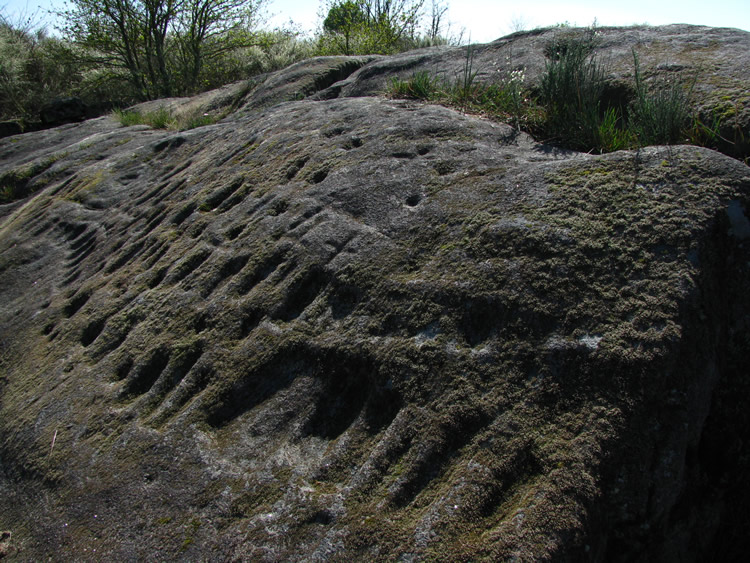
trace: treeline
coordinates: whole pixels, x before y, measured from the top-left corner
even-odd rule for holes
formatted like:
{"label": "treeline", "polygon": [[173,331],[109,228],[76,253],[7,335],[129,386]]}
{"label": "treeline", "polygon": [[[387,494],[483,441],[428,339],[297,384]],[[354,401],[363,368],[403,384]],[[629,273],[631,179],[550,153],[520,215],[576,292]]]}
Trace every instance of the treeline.
{"label": "treeline", "polygon": [[103,105],[125,106],[136,102],[165,97],[190,95],[259,74],[276,70],[312,56],[342,54],[386,54],[451,42],[446,36],[446,16],[448,7],[444,0],[329,0],[322,25],[315,37],[305,37],[291,29],[264,29],[262,15],[269,0],[71,0],[67,11],[58,13],[60,35],[53,35],[31,22],[15,23],[0,14],[0,120],[34,121],[42,105],[55,98],[75,96],[92,106]]}

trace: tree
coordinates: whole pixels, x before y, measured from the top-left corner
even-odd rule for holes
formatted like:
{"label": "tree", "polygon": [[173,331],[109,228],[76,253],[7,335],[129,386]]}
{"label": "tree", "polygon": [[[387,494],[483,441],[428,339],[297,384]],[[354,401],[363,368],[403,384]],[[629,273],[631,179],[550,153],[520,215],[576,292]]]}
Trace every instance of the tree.
{"label": "tree", "polygon": [[331,32],[342,32],[349,28],[365,23],[367,19],[359,4],[353,1],[349,0],[342,3],[332,5],[323,24],[325,30]]}
{"label": "tree", "polygon": [[443,20],[448,11],[448,6],[440,0],[432,0],[431,5],[430,22],[427,34],[428,39],[433,43],[438,41],[443,32]]}
{"label": "tree", "polygon": [[425,0],[364,0],[360,3],[371,25],[381,26],[388,31],[392,39],[397,40],[407,36],[414,36]]}
{"label": "tree", "polygon": [[229,51],[258,44],[257,36],[251,30],[265,0],[183,0],[183,8],[179,13],[178,23],[175,34],[179,51],[182,71],[188,83],[193,86],[197,85],[204,65],[216,60]]}
{"label": "tree", "polygon": [[99,64],[126,71],[131,82],[145,99],[195,92],[203,64],[229,50],[252,44],[252,34],[249,29],[265,0],[71,0],[72,8],[60,14],[64,22],[63,30],[68,37],[95,53]]}
{"label": "tree", "polygon": [[323,24],[324,30],[330,33],[339,34],[343,36],[345,42],[344,47],[344,54],[352,54],[351,49],[351,41],[354,34],[361,30],[367,21],[365,13],[363,12],[359,3],[350,0],[339,4],[335,4],[331,7]]}
{"label": "tree", "polygon": [[329,50],[346,54],[389,53],[399,50],[404,44],[414,39],[422,8],[425,0],[335,0],[329,4],[328,13],[323,26],[326,33],[322,39],[330,44]]}

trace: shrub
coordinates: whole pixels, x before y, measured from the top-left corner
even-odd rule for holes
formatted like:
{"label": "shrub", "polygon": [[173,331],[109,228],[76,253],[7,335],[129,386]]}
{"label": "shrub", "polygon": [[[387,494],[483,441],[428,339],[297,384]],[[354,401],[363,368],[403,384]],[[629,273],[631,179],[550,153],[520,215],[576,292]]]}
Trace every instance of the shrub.
{"label": "shrub", "polygon": [[67,37],[88,49],[88,54],[102,66],[117,68],[127,74],[133,87],[146,99],[193,93],[199,90],[204,68],[220,61],[231,51],[254,44],[256,39],[253,29],[258,13],[266,0],[187,0],[179,3],[166,0],[120,0],[116,3],[105,0],[70,0],[67,10],[59,13]]}
{"label": "shrub", "polygon": [[605,112],[598,127],[597,136],[597,144],[596,148],[601,152],[611,152],[631,148],[637,146],[637,137],[632,130],[626,127],[624,123],[624,118],[616,108],[608,108]]}
{"label": "shrub", "polygon": [[400,0],[392,2],[382,2],[374,0],[333,0],[328,3],[328,12],[323,24],[323,32],[318,41],[319,55],[335,55],[390,54],[413,48],[417,36],[416,29],[424,0]]}
{"label": "shrub", "polygon": [[14,25],[0,15],[0,120],[15,118],[27,121],[36,121],[40,106],[56,97],[72,95],[82,78],[80,68],[74,64],[72,56],[72,46],[65,42],[47,35],[44,29],[33,27],[33,22],[22,25]]}
{"label": "shrub", "polygon": [[538,111],[532,100],[528,97],[524,87],[525,74],[523,69],[512,70],[503,80],[487,85],[476,81],[477,72],[474,67],[472,47],[469,45],[463,70],[452,82],[439,78],[435,75],[426,71],[415,72],[408,80],[395,78],[390,81],[387,93],[392,97],[418,99],[437,102],[464,110],[488,115],[495,119],[513,122],[519,128],[528,126],[538,118]]}
{"label": "shrub", "polygon": [[157,129],[161,129],[176,128],[176,123],[170,111],[163,107],[154,111],[145,113],[135,110],[115,110],[114,115],[119,122],[124,126],[147,125]]}
{"label": "shrub", "polygon": [[483,89],[480,85],[475,84],[476,77],[479,72],[474,69],[473,62],[474,57],[472,50],[472,45],[468,45],[463,69],[461,75],[457,77],[450,90],[450,94],[453,102],[459,105],[467,105],[472,101],[478,98]]}
{"label": "shrub", "polygon": [[177,120],[177,128],[180,130],[188,130],[216,123],[218,119],[214,116],[206,113],[202,113],[199,111],[198,111],[180,116]]}

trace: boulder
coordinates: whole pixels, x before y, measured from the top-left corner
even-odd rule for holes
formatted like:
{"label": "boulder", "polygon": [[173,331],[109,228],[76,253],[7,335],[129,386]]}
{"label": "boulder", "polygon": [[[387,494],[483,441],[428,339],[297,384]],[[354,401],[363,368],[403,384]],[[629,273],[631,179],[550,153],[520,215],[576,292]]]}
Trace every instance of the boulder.
{"label": "boulder", "polygon": [[44,127],[51,127],[83,120],[87,118],[87,106],[80,98],[74,97],[55,98],[44,104],[40,110],[40,119]]}
{"label": "boulder", "polygon": [[[216,124],[181,132],[119,126],[111,116],[24,135],[0,149],[0,178],[23,177],[30,196],[0,208],[0,499],[0,530],[9,530],[20,559],[107,560],[297,561],[350,559],[368,561],[558,560],[597,561],[736,559],[745,551],[749,423],[747,409],[750,312],[750,167],[712,150],[688,146],[652,147],[603,155],[581,154],[544,145],[509,126],[438,106],[373,96],[343,95],[380,57],[358,68],[333,98],[320,99],[327,86],[297,69],[276,74],[229,106],[237,108]],[[171,100],[175,109],[204,102]]]}
{"label": "boulder", "polygon": [[17,121],[7,121],[3,122],[0,122],[0,138],[10,136],[21,134],[23,131],[21,124]]}

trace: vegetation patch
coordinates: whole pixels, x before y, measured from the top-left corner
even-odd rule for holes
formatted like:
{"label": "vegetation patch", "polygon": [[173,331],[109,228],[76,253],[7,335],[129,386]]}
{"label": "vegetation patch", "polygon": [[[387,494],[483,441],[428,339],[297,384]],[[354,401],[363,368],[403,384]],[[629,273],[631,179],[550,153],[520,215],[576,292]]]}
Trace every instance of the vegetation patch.
{"label": "vegetation patch", "polygon": [[692,92],[696,83],[658,77],[648,82],[644,79],[637,53],[633,50],[634,81],[627,96],[613,95],[613,87],[608,81],[609,69],[597,56],[598,39],[596,29],[590,29],[581,33],[568,33],[545,46],[546,66],[538,85],[526,85],[523,68],[510,70],[502,80],[489,84],[477,82],[477,72],[474,68],[472,46],[467,47],[464,68],[454,80],[447,80],[427,71],[416,72],[408,79],[392,78],[386,93],[392,97],[424,100],[487,116],[494,120],[507,122],[545,142],[580,151],[603,153],[661,144],[691,144],[716,148],[722,143],[721,129],[727,115],[737,111],[724,104],[720,113],[710,123],[705,122],[694,107]]}
{"label": "vegetation patch", "polygon": [[156,129],[165,129],[169,130],[182,131],[216,123],[218,118],[207,113],[202,113],[198,111],[185,114],[179,114],[162,107],[156,110],[148,112],[143,112],[136,110],[115,110],[114,117],[125,127],[137,125],[147,125]]}

